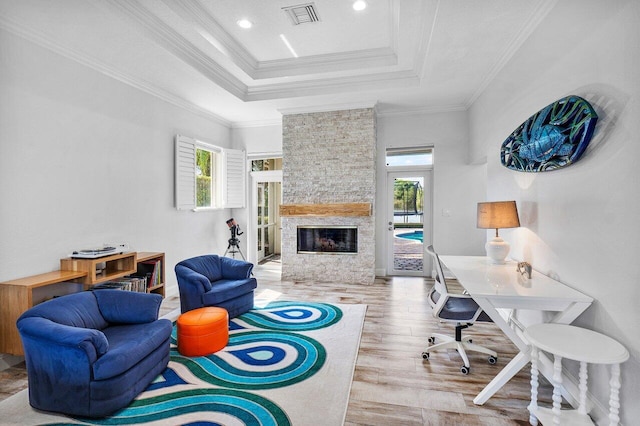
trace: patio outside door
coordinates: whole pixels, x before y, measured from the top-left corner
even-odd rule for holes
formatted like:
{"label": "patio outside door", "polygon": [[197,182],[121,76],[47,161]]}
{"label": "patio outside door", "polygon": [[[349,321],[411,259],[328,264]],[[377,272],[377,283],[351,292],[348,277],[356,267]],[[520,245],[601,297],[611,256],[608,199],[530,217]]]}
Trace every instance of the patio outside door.
{"label": "patio outside door", "polygon": [[387,265],[388,275],[426,276],[431,274],[431,263],[429,258],[425,256],[424,244],[431,244],[431,219],[432,215],[431,194],[431,171],[416,171],[388,172],[387,196],[388,257]]}

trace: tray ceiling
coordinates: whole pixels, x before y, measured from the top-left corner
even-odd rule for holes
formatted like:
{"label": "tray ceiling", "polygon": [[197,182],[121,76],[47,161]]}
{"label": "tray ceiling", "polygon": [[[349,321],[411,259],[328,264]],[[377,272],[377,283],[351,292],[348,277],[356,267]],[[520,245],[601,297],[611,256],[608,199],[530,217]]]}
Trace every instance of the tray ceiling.
{"label": "tray ceiling", "polygon": [[[365,11],[355,12],[351,0],[317,0],[308,3],[280,0],[1,0],[0,5],[0,27],[81,63],[168,101],[232,125],[248,125],[278,122],[282,112],[347,108],[353,105],[376,105],[381,114],[467,109],[558,0],[369,0]],[[318,21],[294,24],[286,9],[310,3]],[[253,23],[252,29],[241,29],[236,22],[244,17]],[[284,35],[295,52],[296,58],[282,40]]]}

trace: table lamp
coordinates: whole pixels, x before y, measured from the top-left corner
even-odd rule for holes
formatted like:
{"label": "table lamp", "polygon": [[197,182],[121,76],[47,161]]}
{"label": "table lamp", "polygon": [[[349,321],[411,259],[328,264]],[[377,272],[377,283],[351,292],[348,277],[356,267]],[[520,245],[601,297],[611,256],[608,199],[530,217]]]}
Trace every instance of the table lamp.
{"label": "table lamp", "polygon": [[499,264],[504,263],[510,249],[510,244],[498,236],[498,228],[512,228],[520,226],[516,203],[515,201],[500,201],[498,202],[480,202],[477,206],[477,227],[484,229],[495,229],[496,233],[494,238],[486,243],[485,247],[487,252],[487,256],[491,258],[493,262]]}

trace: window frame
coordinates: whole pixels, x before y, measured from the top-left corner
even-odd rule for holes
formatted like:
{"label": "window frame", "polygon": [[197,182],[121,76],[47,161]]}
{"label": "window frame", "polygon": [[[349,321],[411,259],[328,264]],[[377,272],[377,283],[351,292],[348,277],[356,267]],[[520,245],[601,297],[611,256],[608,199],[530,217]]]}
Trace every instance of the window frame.
{"label": "window frame", "polygon": [[[385,150],[385,165],[388,170],[399,170],[412,168],[417,169],[432,169],[435,161],[434,146],[419,146],[417,147],[387,147]],[[391,165],[388,163],[389,153],[425,154],[430,155],[431,161],[430,163],[400,165]]]}
{"label": "window frame", "polygon": [[[176,135],[175,142],[175,205],[178,210],[205,211],[229,208],[244,208],[246,204],[246,155],[245,151],[224,148],[182,135]],[[197,196],[196,169],[197,165],[196,154],[198,149],[210,152],[215,157],[212,158],[211,206],[197,207]]]}

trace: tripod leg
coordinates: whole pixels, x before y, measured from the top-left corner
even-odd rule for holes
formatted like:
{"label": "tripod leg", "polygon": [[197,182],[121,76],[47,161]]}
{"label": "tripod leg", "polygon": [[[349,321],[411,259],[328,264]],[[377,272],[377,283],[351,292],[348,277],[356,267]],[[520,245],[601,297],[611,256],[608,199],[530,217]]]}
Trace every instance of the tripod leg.
{"label": "tripod leg", "polygon": [[229,252],[230,248],[231,248],[231,244],[229,244],[223,256],[224,257],[226,257],[228,252]]}
{"label": "tripod leg", "polygon": [[238,244],[237,249],[238,253],[240,253],[240,255],[245,262],[246,260],[246,259],[241,250],[239,245]]}

